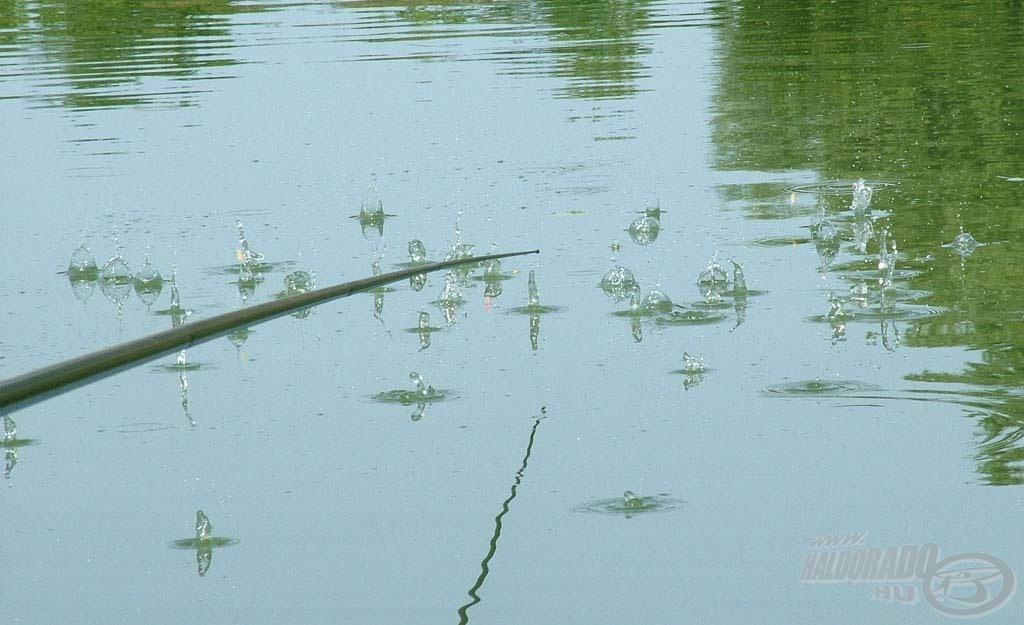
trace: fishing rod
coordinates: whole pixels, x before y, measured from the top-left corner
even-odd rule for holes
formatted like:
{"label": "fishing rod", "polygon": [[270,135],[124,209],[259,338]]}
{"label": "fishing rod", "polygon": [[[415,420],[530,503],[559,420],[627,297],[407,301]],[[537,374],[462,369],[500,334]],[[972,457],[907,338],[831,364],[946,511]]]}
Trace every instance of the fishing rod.
{"label": "fishing rod", "polygon": [[538,253],[539,249],[520,252],[502,253],[423,264],[392,272],[323,288],[256,305],[186,324],[25,373],[0,382],[0,414],[25,407],[179,349],[190,347],[225,335],[240,327],[259,323],[285,315],[294,311],[423,274],[467,264]]}

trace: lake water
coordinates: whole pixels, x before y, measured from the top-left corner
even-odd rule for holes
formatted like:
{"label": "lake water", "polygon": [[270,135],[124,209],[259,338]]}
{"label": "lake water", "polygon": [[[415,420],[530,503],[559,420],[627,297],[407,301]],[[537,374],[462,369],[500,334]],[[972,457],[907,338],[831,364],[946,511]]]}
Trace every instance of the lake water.
{"label": "lake water", "polygon": [[[778,623],[947,622],[951,615],[1020,622],[1024,464],[1024,275],[1024,19],[1019,5],[593,1],[469,2],[72,2],[9,0],[0,5],[0,267],[0,378],[303,288],[327,286],[409,263],[409,241],[422,240],[427,258],[540,248],[542,253],[349,297],[154,361],[7,415],[1,495],[2,617],[11,623]],[[83,236],[99,268],[120,253],[134,276],[147,257],[164,282],[150,289],[66,273]],[[629,270],[638,286],[602,283],[615,266]],[[813,538],[850,532],[849,545],[828,547]],[[254,260],[246,275],[239,222]],[[379,200],[386,217],[358,215]]]}

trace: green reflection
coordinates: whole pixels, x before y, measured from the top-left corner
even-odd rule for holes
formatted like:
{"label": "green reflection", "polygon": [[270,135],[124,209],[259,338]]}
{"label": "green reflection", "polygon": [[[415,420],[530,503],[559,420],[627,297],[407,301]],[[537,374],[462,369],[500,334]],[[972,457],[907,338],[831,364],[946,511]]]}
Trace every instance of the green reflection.
{"label": "green reflection", "polygon": [[[861,260],[883,262],[891,250],[897,267],[879,293],[866,294],[880,303],[874,318],[882,323],[877,335],[887,347],[961,347],[980,352],[982,364],[968,366],[963,374],[919,374],[907,378],[969,385],[957,391],[967,405],[988,396],[980,413],[979,470],[990,484],[1021,483],[1021,412],[1019,398],[1005,390],[1020,388],[1023,380],[1024,313],[1016,286],[1024,280],[1024,250],[1018,234],[1024,230],[1024,184],[1019,183],[1024,167],[1024,74],[1017,70],[1024,55],[1024,11],[1019,3],[998,3],[982,9],[965,3],[815,3],[740,1],[715,3],[719,57],[712,107],[713,160],[717,169],[744,172],[776,172],[781,181],[796,176],[803,182],[866,180],[896,182],[886,187],[875,181],[873,233],[834,216],[850,198],[790,197],[782,185],[765,185],[764,174],[750,174],[750,184],[721,188],[725,202],[742,204],[752,219],[799,219],[833,227],[840,257],[851,241]],[[853,282],[872,272],[870,267],[831,266],[830,250],[822,251],[821,234],[814,230],[824,272],[840,271]],[[835,295],[846,303],[845,314],[866,319],[869,310],[851,304],[864,295]],[[963,232],[984,245],[962,254],[955,243]],[[770,246],[807,241],[798,230],[791,236],[766,240]],[[1007,395],[991,399],[993,388]]]}
{"label": "green reflection", "polygon": [[490,563],[497,551],[497,546],[501,535],[503,518],[509,511],[511,503],[517,495],[517,490],[523,479],[535,440],[537,429],[540,423],[546,417],[546,408],[542,406],[540,415],[535,417],[521,466],[517,472],[510,490],[510,494],[502,503],[501,510],[494,519],[494,530],[489,543],[489,548],[480,564],[481,571],[478,577],[468,592],[471,600],[458,609],[459,624],[464,625],[469,622],[468,609],[482,601],[478,593],[489,574]]}
{"label": "green reflection", "polygon": [[1005,345],[982,351],[982,361],[966,363],[963,371],[958,373],[940,373],[927,371],[905,377],[910,381],[952,384],[973,389],[960,393],[966,411],[977,420],[979,440],[975,456],[983,482],[992,485],[1024,485],[1024,398],[1021,394],[1020,372],[1024,370],[1024,351],[1016,346]]}
{"label": "green reflection", "polygon": [[568,85],[555,91],[563,97],[595,99],[632,97],[639,92],[638,81],[647,74],[641,59],[652,50],[643,40],[642,33],[651,26],[650,1],[612,0],[537,1],[538,11],[550,25],[554,44],[549,51],[554,57],[552,74],[567,79]]}
{"label": "green reflection", "polygon": [[[232,47],[229,25],[232,14],[264,10],[260,6],[225,0],[150,0],[142,2],[127,0],[77,0],[71,1],[46,1],[35,4],[34,45],[40,45],[43,56],[54,65],[48,70],[62,76],[54,100],[56,104],[76,108],[94,108],[152,104],[190,106],[199,89],[195,83],[177,81],[225,77],[210,70],[238,63],[229,54]],[[0,9],[0,20],[13,19],[18,27],[27,25],[16,9]],[[155,77],[176,81],[153,83]]]}
{"label": "green reflection", "polygon": [[[548,37],[548,43],[531,50],[503,50],[496,53],[498,60],[513,66],[513,73],[546,74],[564,79],[566,84],[554,90],[555,97],[589,99],[623,99],[635,96],[641,90],[637,82],[648,74],[642,58],[652,51],[643,34],[652,26],[652,3],[648,0],[544,0],[533,3],[506,1],[476,3],[445,0],[430,3],[399,3],[398,18],[416,26],[415,32],[403,33],[400,38],[417,40],[458,36],[462,34],[508,36],[507,27],[515,27]],[[396,2],[372,2],[339,3],[340,7],[394,7]],[[436,60],[438,56],[418,51],[407,58]],[[395,41],[396,34],[389,32],[381,35],[381,41]]]}

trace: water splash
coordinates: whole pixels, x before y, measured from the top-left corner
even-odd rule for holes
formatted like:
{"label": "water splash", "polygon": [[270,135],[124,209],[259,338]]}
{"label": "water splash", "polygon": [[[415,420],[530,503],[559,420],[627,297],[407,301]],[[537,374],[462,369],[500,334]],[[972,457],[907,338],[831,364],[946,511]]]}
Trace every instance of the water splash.
{"label": "water splash", "polygon": [[[408,242],[408,252],[410,260],[409,264],[413,266],[427,263],[427,252],[424,243],[416,238]],[[410,286],[415,292],[419,292],[425,285],[427,281],[427,273],[421,273],[411,276],[409,280]]]}
{"label": "water splash", "polygon": [[819,271],[827,271],[837,256],[840,248],[840,239],[838,230],[832,221],[825,217],[822,208],[822,213],[816,223],[811,225],[811,231],[816,251],[819,257]]}
{"label": "water splash", "polygon": [[100,288],[102,293],[117,306],[119,320],[121,319],[123,308],[131,292],[132,274],[127,262],[124,258],[119,244],[115,238],[115,255],[106,261],[100,273]]}
{"label": "water splash", "polygon": [[879,247],[877,267],[880,272],[886,272],[888,269],[890,259],[887,250],[887,245],[889,233],[888,228],[882,228],[878,235]]}
{"label": "water splash", "polygon": [[538,310],[534,309],[529,316],[529,338],[532,351],[536,352],[539,347],[540,319],[541,316]]}
{"label": "water splash", "polygon": [[536,283],[535,272],[534,270],[530,270],[528,278],[528,306],[531,308],[537,308],[541,307],[540,300],[539,290]]}
{"label": "water splash", "polygon": [[456,275],[452,271],[448,271],[445,275],[441,294],[438,299],[438,303],[443,307],[455,307],[462,303],[463,299]]}
{"label": "water splash", "polygon": [[866,185],[864,179],[860,179],[854,183],[852,188],[853,194],[851,207],[855,212],[860,213],[866,212],[869,208],[873,192],[873,188]]}
{"label": "water splash", "polygon": [[484,265],[483,277],[485,281],[503,279],[502,267],[500,259],[491,259],[493,260],[486,261]]}
{"label": "water splash", "polygon": [[473,257],[474,244],[460,242],[456,242],[448,252],[445,258],[446,261],[467,259]]}
{"label": "water splash", "polygon": [[600,288],[611,298],[615,301],[620,301],[630,297],[635,288],[639,288],[634,274],[628,269],[620,266],[616,266],[606,272],[599,284]]}
{"label": "water splash", "polygon": [[376,187],[371,184],[367,189],[360,206],[359,219],[362,225],[382,225],[386,217],[384,212],[382,200]]}
{"label": "water splash", "polygon": [[[373,290],[374,319],[375,318],[383,323],[384,294],[389,290],[388,287],[378,287]],[[372,265],[372,276],[379,276],[383,273],[379,261],[375,261]]]}
{"label": "water splash", "polygon": [[641,294],[639,286],[638,286],[630,291],[629,311],[631,315],[638,316],[642,313],[643,307]]}
{"label": "water splash", "polygon": [[80,243],[71,256],[68,267],[67,273],[70,280],[75,281],[93,281],[99,279],[99,270],[94,257],[87,243],[85,234],[83,230],[80,234],[81,238]]}
{"label": "water splash", "polygon": [[134,289],[136,294],[147,307],[151,306],[156,300],[162,292],[164,282],[162,276],[158,270],[152,265],[148,253],[144,257],[144,263],[135,274],[133,280]]}
{"label": "water splash", "polygon": [[5,445],[13,442],[17,440],[17,426],[14,420],[5,414],[3,417],[3,436],[2,441]]}
{"label": "water splash", "polygon": [[415,264],[422,264],[427,262],[427,252],[425,246],[422,241],[415,239],[408,242],[408,252],[410,259],[410,263]]}
{"label": "water splash", "polygon": [[195,532],[196,532],[196,541],[207,541],[213,538],[212,525],[208,518],[202,510],[198,510],[196,514]]}
{"label": "water splash", "polygon": [[284,277],[284,282],[288,296],[310,292],[315,288],[315,278],[308,272],[299,270],[288,274]]}
{"label": "water splash", "polygon": [[649,214],[645,214],[631,222],[627,230],[632,241],[638,245],[646,246],[652,243],[657,239],[660,232],[660,219]]}
{"label": "water splash", "polygon": [[193,429],[197,427],[195,420],[191,416],[189,408],[188,387],[188,380],[187,375],[188,365],[186,361],[186,353],[184,349],[178,353],[176,360],[176,366],[179,376],[180,403],[184,415]]}
{"label": "water splash", "polygon": [[728,277],[725,269],[717,262],[717,254],[709,260],[706,268],[702,270],[698,277],[697,283],[702,286],[710,286],[712,285],[723,286],[728,282]]}
{"label": "water splash", "polygon": [[623,504],[624,508],[638,510],[643,508],[643,498],[636,495],[632,490],[625,490],[623,496]]}
{"label": "water splash", "polygon": [[895,241],[893,241],[888,256],[884,275],[879,278],[879,282],[880,286],[883,291],[888,290],[893,288],[897,263],[899,255]]}
{"label": "water splash", "polygon": [[703,358],[684,352],[682,368],[674,373],[681,373],[683,376],[683,385],[685,390],[689,390],[704,381],[706,373],[709,371]]}
{"label": "water splash", "polygon": [[855,249],[861,254],[865,254],[867,250],[868,244],[875,235],[873,222],[868,211],[863,211],[855,214],[853,226],[853,241]]}
{"label": "water splash", "polygon": [[742,265],[734,260],[729,259],[733,266],[733,286],[732,291],[734,295],[741,295],[746,294],[748,290]]}
{"label": "water splash", "polygon": [[441,293],[436,303],[440,308],[445,319],[446,324],[450,326],[454,324],[456,319],[455,315],[456,311],[464,302],[456,273],[450,270],[445,273],[444,282]]}
{"label": "water splash", "polygon": [[844,301],[833,293],[830,293],[829,298],[830,308],[824,317],[829,322],[832,332],[830,339],[831,344],[834,345],[846,340],[846,323],[848,316],[844,309]]}
{"label": "water splash", "polygon": [[503,293],[502,281],[506,278],[502,272],[502,268],[500,260],[496,259],[488,260],[484,265],[484,269],[482,278],[485,283],[484,293],[485,299],[485,305],[489,307],[490,300],[498,297]]}
{"label": "water splash", "polygon": [[170,282],[170,306],[167,312],[171,317],[173,328],[177,328],[184,323],[191,311],[184,309],[181,304],[177,280],[176,268],[172,267]]}
{"label": "water splash", "polygon": [[861,281],[850,288],[849,300],[861,308],[866,308],[869,302],[869,289],[867,284],[865,281]]}
{"label": "water splash", "polygon": [[418,322],[416,330],[418,332],[421,351],[430,347],[431,343],[431,334],[434,329],[430,325],[429,313],[421,311],[419,314]]}
{"label": "water splash", "polygon": [[683,365],[681,371],[687,374],[697,374],[706,372],[706,364],[703,358],[684,352],[683,357]]}
{"label": "water splash", "polygon": [[106,261],[100,273],[100,278],[103,283],[114,285],[127,285],[131,283],[132,279],[132,274],[127,262],[119,249],[115,255]]}
{"label": "water splash", "polygon": [[239,247],[236,251],[236,259],[241,268],[245,268],[251,271],[255,271],[259,263],[264,259],[264,255],[252,249],[245,235],[243,223],[240,220],[235,223],[238,231],[238,243]]}
{"label": "water splash", "polygon": [[977,249],[985,244],[978,242],[969,232],[960,232],[951,243],[945,244],[941,247],[949,248],[962,257],[968,257]]}
{"label": "water splash", "polygon": [[422,375],[417,372],[410,372],[409,377],[415,388],[416,396],[420,399],[427,399],[431,398],[435,395],[435,391],[433,387],[426,384]]}
{"label": "water splash", "polygon": [[661,291],[653,290],[646,295],[643,301],[643,309],[648,312],[653,313],[667,313],[672,311],[674,305],[670,297]]}
{"label": "water splash", "polygon": [[597,500],[575,508],[574,512],[582,512],[621,516],[628,518],[641,514],[660,512],[666,512],[678,509],[686,504],[685,500],[671,498],[666,493],[650,496],[641,496],[628,489],[619,497],[608,499]]}

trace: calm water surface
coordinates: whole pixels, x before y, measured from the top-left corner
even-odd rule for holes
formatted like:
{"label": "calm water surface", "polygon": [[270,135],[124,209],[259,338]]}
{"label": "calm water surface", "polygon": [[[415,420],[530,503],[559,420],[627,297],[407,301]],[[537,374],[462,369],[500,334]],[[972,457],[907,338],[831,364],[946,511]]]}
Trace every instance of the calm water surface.
{"label": "calm water surface", "polygon": [[[986,588],[994,597],[1024,571],[1022,543],[1024,260],[1024,22],[1018,5],[798,5],[780,2],[201,2],[85,3],[15,0],[0,4],[0,228],[0,377],[309,287],[300,270],[321,287],[409,263],[409,241],[422,240],[427,257],[539,248],[542,254],[357,295],[166,357],[8,415],[4,446],[2,615],[10,623],[452,623],[779,623],[943,622],[971,596],[962,585],[925,599],[934,576],[900,581],[916,605],[884,600],[888,582],[801,583],[813,537],[865,530],[860,548],[936,544],[943,556],[986,553],[1007,565]],[[164,280],[148,289],[65,273],[83,234],[99,268],[120,253],[134,275],[148,259]],[[1024,616],[1019,592],[985,618],[1010,623]],[[618,265],[632,272],[638,288],[600,287],[604,275]],[[242,271],[238,223],[261,261]],[[676,305],[644,307],[656,289]],[[358,214],[378,201],[386,216]]]}

